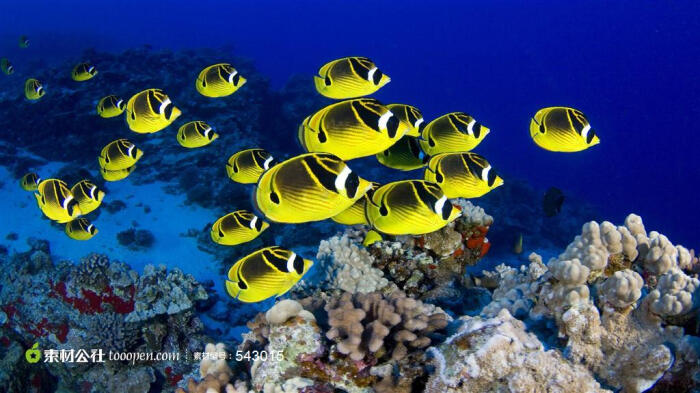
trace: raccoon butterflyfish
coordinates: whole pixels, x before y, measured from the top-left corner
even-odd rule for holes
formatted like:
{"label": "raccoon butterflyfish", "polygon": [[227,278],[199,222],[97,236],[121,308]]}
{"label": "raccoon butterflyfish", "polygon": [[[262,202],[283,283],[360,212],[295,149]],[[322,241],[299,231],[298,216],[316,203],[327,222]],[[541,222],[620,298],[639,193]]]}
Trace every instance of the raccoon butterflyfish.
{"label": "raccoon butterflyfish", "polygon": [[102,176],[105,181],[117,181],[121,180],[125,178],[131,174],[135,168],[135,165],[124,169],[114,170],[108,170],[100,166],[100,172]]}
{"label": "raccoon butterflyfish", "polygon": [[42,212],[50,219],[61,223],[65,223],[70,221],[82,214],[78,202],[73,196],[66,183],[58,179],[48,179],[43,181],[38,185],[37,192],[34,194],[37,200],[37,203]]}
{"label": "raccoon butterflyfish", "polygon": [[28,48],[29,46],[29,40],[27,36],[23,35],[19,37],[18,44],[20,48]]}
{"label": "raccoon butterflyfish", "polygon": [[383,165],[390,168],[404,171],[408,171],[418,169],[424,167],[427,163],[430,157],[422,151],[420,144],[417,138],[411,136],[405,135],[392,146],[380,153],[376,154],[377,160]]}
{"label": "raccoon butterflyfish", "polygon": [[371,183],[355,174],[339,157],[326,153],[310,153],[291,158],[275,166],[262,174],[257,184],[255,192],[255,202],[260,212],[272,221],[287,223],[299,223],[323,220],[334,216],[348,208],[365,194],[371,187]]}
{"label": "raccoon butterflyfish", "polygon": [[87,62],[83,62],[76,65],[73,69],[71,73],[71,78],[75,81],[86,81],[94,77],[98,72],[95,66]]}
{"label": "raccoon butterflyfish", "polygon": [[199,93],[208,97],[221,97],[231,95],[246,83],[246,79],[240,75],[240,73],[229,64],[225,63],[221,63],[206,67],[199,74],[196,81],[196,88]]}
{"label": "raccoon butterflyfish", "polygon": [[132,96],[128,101],[126,107],[126,118],[129,128],[133,131],[139,133],[152,133],[157,132],[165,128],[181,115],[181,111],[175,107],[169,97],[161,89],[147,89]]}
{"label": "raccoon butterflyfish", "polygon": [[274,157],[264,149],[256,148],[239,151],[230,156],[226,165],[226,170],[227,174],[233,181],[244,184],[248,184],[257,183],[262,173],[274,165]]}
{"label": "raccoon butterflyfish", "polygon": [[406,134],[410,136],[419,137],[421,126],[424,122],[424,119],[422,114],[418,108],[409,105],[401,104],[388,104],[387,107],[400,120],[404,122],[410,126]]}
{"label": "raccoon butterflyfish", "polygon": [[425,126],[421,133],[422,138],[421,143],[424,152],[432,156],[442,153],[451,152],[466,152],[472,150],[483,140],[490,130],[479,123],[471,116],[462,112],[454,112],[442,116],[432,121]]}
{"label": "raccoon butterflyfish", "polygon": [[374,243],[382,241],[383,239],[381,234],[374,230],[369,230],[366,234],[364,239],[363,242],[363,246],[368,247],[374,244]]}
{"label": "raccoon butterflyfish", "polygon": [[244,210],[238,210],[221,217],[213,223],[210,233],[212,239],[215,243],[232,246],[248,242],[254,239],[269,227],[268,223],[258,217],[254,213]]}
{"label": "raccoon butterflyfish", "polygon": [[339,102],[326,107],[306,118],[299,128],[298,135],[299,142],[307,152],[321,152],[334,154],[343,160],[347,160],[376,154],[390,147],[408,131],[409,126],[401,121],[385,106],[376,100],[368,98],[363,98]]}
{"label": "raccoon butterflyfish", "polygon": [[380,185],[379,183],[371,182],[372,187],[363,197],[359,199],[351,206],[331,218],[335,222],[345,225],[367,225],[368,223],[365,213],[365,206],[372,194]]}
{"label": "raccoon butterflyfish", "polygon": [[366,204],[366,212],[367,218],[372,228],[384,234],[397,235],[418,235],[432,232],[440,229],[461,215],[461,211],[452,205],[438,185],[420,180],[404,180],[387,184],[375,190],[369,203]]}
{"label": "raccoon butterflyfish", "polygon": [[576,152],[584,150],[601,142],[591,126],[589,122],[582,112],[573,108],[563,107],[547,107],[539,110],[531,120],[530,127],[530,134],[535,143],[540,147],[547,150],[557,152]]}
{"label": "raccoon butterflyfish", "polygon": [[123,99],[120,98],[115,95],[109,95],[99,100],[97,107],[97,114],[103,118],[110,118],[118,116],[122,114],[126,108],[126,104]]}
{"label": "raccoon butterflyfish", "polygon": [[206,146],[219,137],[219,135],[206,123],[202,121],[192,121],[187,123],[186,123],[179,128],[177,135],[177,140],[180,145],[187,148],[194,148]]}
{"label": "raccoon butterflyfish", "polygon": [[42,85],[38,80],[33,78],[26,79],[24,91],[25,93],[25,97],[30,100],[37,100],[41,98],[45,93],[45,91]]}
{"label": "raccoon butterflyfish", "polygon": [[23,190],[28,191],[36,191],[41,180],[39,176],[35,172],[31,172],[24,175],[20,180],[20,185]]}
{"label": "raccoon butterflyfish", "polygon": [[365,57],[346,57],[329,62],[320,68],[318,76],[314,76],[314,81],[317,91],[324,96],[335,99],[345,99],[365,96],[373,93],[388,83],[390,79],[386,74],[382,73],[372,61]]}
{"label": "raccoon butterflyfish", "polygon": [[9,75],[13,73],[14,71],[14,67],[7,58],[3,58],[1,59],[0,60],[0,68],[4,74]]}
{"label": "raccoon butterflyfish", "polygon": [[97,228],[85,218],[78,218],[73,220],[66,223],[65,228],[65,232],[70,239],[79,240],[88,240],[95,236],[98,232]]}
{"label": "raccoon butterflyfish", "polygon": [[274,296],[280,296],[288,291],[297,283],[313,264],[310,260],[305,259],[291,251],[285,250],[277,246],[271,246],[254,252],[239,260],[229,269],[225,286],[229,295],[243,302],[259,302]]}
{"label": "raccoon butterflyfish", "polygon": [[477,198],[502,185],[503,181],[485,158],[475,153],[467,152],[460,153],[443,153],[431,158],[425,171],[424,180],[438,184],[448,198]]}
{"label": "raccoon butterflyfish", "polygon": [[560,213],[565,197],[562,191],[555,187],[550,187],[546,192],[543,198],[543,211],[547,217],[553,217]]}
{"label": "raccoon butterflyfish", "polygon": [[124,169],[131,167],[143,156],[143,151],[138,148],[131,142],[126,139],[118,139],[107,144],[102,150],[98,159],[100,166],[106,170],[113,171]]}
{"label": "raccoon butterflyfish", "polygon": [[85,215],[93,211],[99,207],[105,195],[105,192],[101,190],[89,180],[81,180],[74,185],[71,189],[71,191],[74,197],[79,204],[80,209],[83,215]]}

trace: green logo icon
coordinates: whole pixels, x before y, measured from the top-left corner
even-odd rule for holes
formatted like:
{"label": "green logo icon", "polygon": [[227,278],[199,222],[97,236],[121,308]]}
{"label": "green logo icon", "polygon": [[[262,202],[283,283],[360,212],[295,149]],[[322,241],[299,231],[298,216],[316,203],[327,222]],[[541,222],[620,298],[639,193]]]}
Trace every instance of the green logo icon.
{"label": "green logo icon", "polygon": [[34,343],[32,347],[25,352],[25,357],[28,363],[36,363],[40,361],[41,356],[41,352],[38,348],[38,342]]}

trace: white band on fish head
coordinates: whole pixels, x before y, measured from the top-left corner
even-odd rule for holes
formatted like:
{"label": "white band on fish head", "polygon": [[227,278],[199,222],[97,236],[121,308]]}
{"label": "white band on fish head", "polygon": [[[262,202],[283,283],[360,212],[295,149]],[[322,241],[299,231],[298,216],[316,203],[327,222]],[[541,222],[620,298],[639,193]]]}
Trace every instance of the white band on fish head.
{"label": "white band on fish head", "polygon": [[296,253],[292,252],[288,260],[287,261],[287,272],[295,272],[294,266],[294,262],[296,258]]}
{"label": "white band on fish head", "polygon": [[388,111],[382,115],[379,119],[378,122],[378,126],[380,130],[386,130],[387,128],[387,124],[389,120],[392,116],[394,116],[392,112]]}
{"label": "white band on fish head", "polygon": [[135,147],[135,145],[131,144],[128,148],[127,153],[129,157],[133,157],[132,153]]}
{"label": "white band on fish head", "polygon": [[117,101],[116,106],[118,108],[122,105],[123,101],[123,99],[121,99]]}
{"label": "white band on fish head", "polygon": [[264,161],[263,165],[263,169],[267,170],[268,169],[270,164],[274,158],[271,156]]}
{"label": "white band on fish head", "polygon": [[444,194],[441,198],[436,201],[434,208],[435,213],[439,214],[437,215],[442,215],[442,211],[447,200],[447,198]]}
{"label": "white band on fish head", "polygon": [[373,68],[369,70],[367,78],[368,81],[373,82],[373,76],[378,69],[377,67],[373,67]]}
{"label": "white band on fish head", "polygon": [[474,136],[474,132],[473,128],[476,123],[476,120],[474,119],[472,119],[468,125],[467,128],[468,133],[470,136]]}
{"label": "white band on fish head", "polygon": [[257,215],[256,217],[255,215],[252,220],[251,220],[249,225],[250,229],[255,229],[255,225],[258,219]]}
{"label": "white band on fish head", "polygon": [[481,175],[481,179],[486,182],[488,182],[488,177],[489,173],[492,168],[491,165],[489,165],[483,169]]}
{"label": "white band on fish head", "polygon": [[90,66],[87,71],[88,71],[88,73],[92,74],[95,69],[95,67],[94,66]]}
{"label": "white band on fish head", "polygon": [[209,134],[212,132],[212,128],[209,126],[207,126],[207,129],[206,127],[203,134],[205,138],[209,138]]}
{"label": "white band on fish head", "polygon": [[422,118],[420,118],[416,120],[414,124],[414,128],[418,129],[420,125],[424,122],[424,119]]}
{"label": "white band on fish head", "polygon": [[235,76],[237,73],[237,71],[235,70],[229,75],[228,82],[228,83],[233,84],[233,80]]}
{"label": "white band on fish head", "polygon": [[90,190],[90,195],[91,199],[97,200],[96,194],[97,188],[95,185],[93,185]]}
{"label": "white band on fish head", "polygon": [[586,124],[584,128],[583,128],[581,132],[581,136],[582,136],[584,140],[587,140],[588,134],[590,132],[591,128],[590,124]]}
{"label": "white band on fish head", "polygon": [[88,229],[86,229],[88,233],[92,233],[92,228],[93,230],[94,226],[95,225],[91,224],[86,228]]}
{"label": "white band on fish head", "polygon": [[161,104],[159,108],[159,114],[164,114],[164,112],[167,107],[167,106],[171,104],[171,100],[170,99],[166,97]]}
{"label": "white band on fish head", "polygon": [[346,164],[343,169],[341,171],[337,176],[335,182],[335,186],[336,190],[340,193],[346,191],[345,183],[346,183],[348,177],[352,172],[352,171]]}
{"label": "white band on fish head", "polygon": [[67,208],[71,200],[73,200],[73,196],[70,195],[66,197],[63,202],[62,207],[65,210],[67,210]]}

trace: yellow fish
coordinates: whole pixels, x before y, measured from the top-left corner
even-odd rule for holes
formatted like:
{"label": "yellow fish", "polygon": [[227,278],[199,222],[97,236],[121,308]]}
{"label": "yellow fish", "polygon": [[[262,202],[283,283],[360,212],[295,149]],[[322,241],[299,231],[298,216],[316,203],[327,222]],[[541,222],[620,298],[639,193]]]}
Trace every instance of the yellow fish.
{"label": "yellow fish", "polygon": [[29,40],[25,35],[21,35],[19,39],[18,44],[20,48],[28,48],[29,44]]}
{"label": "yellow fish", "polygon": [[420,135],[420,126],[425,122],[422,113],[415,107],[403,104],[390,104],[386,106],[398,119],[411,126],[405,135],[419,137]]}
{"label": "yellow fish", "polygon": [[368,225],[365,213],[365,205],[369,201],[374,190],[375,190],[380,186],[379,183],[371,182],[372,187],[363,197],[358,200],[351,206],[331,218],[334,222],[345,225]]}
{"label": "yellow fish", "polygon": [[334,155],[325,153],[310,153],[290,158],[262,174],[256,188],[255,202],[259,210],[270,220],[286,223],[299,223],[323,220],[334,216],[348,208],[363,196],[371,187],[371,183],[355,174],[344,162]]}
{"label": "yellow fish", "polygon": [[381,233],[392,235],[418,235],[433,232],[440,229],[460,216],[462,212],[452,205],[442,191],[436,184],[418,180],[404,180],[387,184],[375,190],[370,202],[366,206],[366,214],[371,227]]}
{"label": "yellow fish", "polygon": [[110,118],[115,117],[121,115],[124,111],[126,107],[124,100],[120,98],[115,95],[108,95],[99,100],[97,107],[97,114],[103,118]]}
{"label": "yellow fish", "polygon": [[209,125],[202,121],[192,121],[187,123],[186,123],[179,128],[177,135],[177,139],[180,145],[187,148],[194,148],[206,146],[219,137],[219,136]]}
{"label": "yellow fish", "polygon": [[41,180],[39,176],[35,172],[31,172],[24,175],[20,180],[20,185],[23,190],[28,191],[36,191]]}
{"label": "yellow fish", "polygon": [[152,133],[160,131],[168,126],[181,115],[181,111],[175,107],[169,97],[161,89],[148,89],[134,95],[128,100],[126,108],[126,118],[129,128],[133,131],[139,133]]}
{"label": "yellow fish", "polygon": [[236,245],[248,242],[256,238],[269,227],[269,224],[252,213],[245,210],[238,210],[219,218],[212,226],[210,233],[212,240],[216,243],[224,245]]}
{"label": "yellow fish", "polygon": [[539,110],[531,120],[530,127],[530,134],[535,143],[542,148],[550,151],[559,152],[578,152],[600,143],[599,138],[591,127],[589,122],[582,112],[573,108],[563,107],[547,107]]}
{"label": "yellow fish", "polygon": [[421,144],[423,151],[432,156],[442,153],[451,152],[466,152],[475,148],[488,134],[490,130],[479,123],[471,116],[461,112],[454,112],[442,116],[432,121],[426,125],[422,131],[422,139]]}
{"label": "yellow fish", "polygon": [[386,150],[376,155],[378,161],[383,165],[390,168],[404,171],[408,171],[418,169],[424,167],[428,161],[430,157],[422,151],[420,144],[417,138],[406,135]]}
{"label": "yellow fish", "polygon": [[271,246],[254,252],[239,260],[229,269],[225,286],[229,295],[243,302],[259,302],[274,296],[278,297],[290,290],[312,266],[313,262],[303,258],[291,251],[285,250],[277,246]]}
{"label": "yellow fish", "polygon": [[113,171],[125,169],[133,166],[143,155],[143,151],[138,148],[131,142],[126,139],[118,139],[106,145],[102,150],[98,159],[100,166],[106,170]]}
{"label": "yellow fish", "polygon": [[385,106],[376,100],[368,98],[363,98],[339,102],[326,107],[306,118],[299,128],[298,135],[299,142],[306,151],[331,153],[345,160],[374,155],[383,151],[391,146],[408,131],[408,125],[402,122]]}
{"label": "yellow fish", "polygon": [[257,182],[262,174],[264,172],[274,165],[274,157],[264,149],[254,148],[237,152],[229,157],[226,166],[226,170],[229,177],[233,181],[244,184],[252,184]]}
{"label": "yellow fish", "polygon": [[94,65],[84,62],[76,65],[73,69],[71,73],[71,78],[75,81],[86,81],[94,77],[98,72]]}
{"label": "yellow fish", "polygon": [[314,81],[317,91],[322,95],[329,98],[338,99],[345,99],[365,96],[373,93],[388,83],[390,79],[387,75],[383,74],[371,60],[365,57],[346,57],[329,62],[320,68],[318,76],[314,76]]}
{"label": "yellow fish", "polygon": [[93,211],[99,207],[105,195],[105,192],[101,190],[94,184],[88,180],[81,180],[72,187],[71,191],[74,197],[79,204],[80,209],[83,215],[85,215]]}
{"label": "yellow fish", "polygon": [[379,242],[383,240],[381,234],[374,230],[369,230],[365,236],[364,240],[363,241],[363,246],[368,247],[372,245],[377,242]]}
{"label": "yellow fish", "polygon": [[246,83],[246,79],[236,70],[230,64],[224,63],[212,65],[207,67],[199,73],[196,82],[196,88],[199,93],[208,97],[221,97],[231,95]]}
{"label": "yellow fish", "polygon": [[83,240],[88,240],[95,236],[98,232],[97,228],[85,218],[78,218],[68,222],[65,227],[65,232],[71,239],[85,241]]}
{"label": "yellow fish", "polygon": [[70,190],[67,186],[65,182],[57,179],[48,179],[41,182],[38,186],[37,190],[38,192],[34,194],[37,200],[37,203],[42,212],[50,219],[62,223],[67,223],[83,213],[80,210],[78,202],[73,196]]}
{"label": "yellow fish", "polygon": [[0,60],[0,68],[4,74],[9,75],[13,73],[14,71],[14,67],[7,58],[3,58],[1,59]]}
{"label": "yellow fish", "polygon": [[477,198],[502,185],[503,181],[485,158],[475,153],[467,152],[463,153],[445,153],[432,157],[424,174],[424,180],[438,184],[448,198]]}
{"label": "yellow fish", "polygon": [[134,169],[135,165],[127,168],[116,170],[108,170],[100,166],[100,172],[102,176],[105,181],[118,181],[123,179],[130,175]]}
{"label": "yellow fish", "polygon": [[25,89],[24,87],[25,97],[29,100],[37,100],[41,98],[45,93],[45,91],[42,85],[38,80],[33,78],[28,78],[25,83]]}

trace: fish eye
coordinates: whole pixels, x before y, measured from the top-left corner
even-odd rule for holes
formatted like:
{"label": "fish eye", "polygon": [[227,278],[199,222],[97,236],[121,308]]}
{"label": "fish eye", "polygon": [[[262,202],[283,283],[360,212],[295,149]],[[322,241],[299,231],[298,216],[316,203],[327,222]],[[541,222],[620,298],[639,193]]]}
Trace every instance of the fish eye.
{"label": "fish eye", "polygon": [[448,202],[444,204],[442,208],[442,216],[443,220],[445,220],[449,219],[451,211],[452,211],[452,204]]}
{"label": "fish eye", "polygon": [[303,273],[304,267],[304,263],[302,258],[298,255],[295,256],[293,263],[293,267],[296,272],[300,275]]}
{"label": "fish eye", "polygon": [[380,82],[383,75],[383,73],[378,69],[374,72],[373,77],[373,83],[377,86]]}
{"label": "fish eye", "polygon": [[240,80],[240,74],[237,73],[233,78],[233,85],[236,86],[239,84]]}
{"label": "fish eye", "polygon": [[379,212],[381,216],[387,216],[388,214],[388,210],[384,204],[383,203],[380,207]]}
{"label": "fish eye", "polygon": [[78,207],[78,202],[74,199],[69,202],[67,207],[67,211],[69,214],[69,215],[73,216],[77,207]]}
{"label": "fish eye", "polygon": [[280,202],[279,196],[274,192],[271,192],[269,196],[271,201],[276,204],[279,204]]}
{"label": "fish eye", "polygon": [[330,77],[328,76],[326,76],[324,82],[326,86],[330,86],[332,82],[331,81]]}
{"label": "fish eye", "polygon": [[396,135],[399,125],[399,121],[397,117],[396,116],[392,116],[387,122],[386,129],[387,127],[388,136],[393,139]]}
{"label": "fish eye", "polygon": [[477,121],[474,125],[472,131],[473,129],[474,136],[475,138],[479,138],[481,134],[482,130],[482,125],[478,122]]}
{"label": "fish eye", "polygon": [[173,105],[172,103],[168,103],[165,108],[164,107],[163,113],[166,119],[170,119],[173,109]]}
{"label": "fish eye", "polygon": [[590,129],[587,135],[586,142],[588,144],[590,144],[593,140],[593,139],[596,135],[593,129]]}
{"label": "fish eye", "polygon": [[262,220],[258,219],[255,223],[255,228],[257,232],[261,231],[262,227]]}
{"label": "fish eye", "polygon": [[345,183],[345,188],[347,195],[349,198],[353,198],[356,196],[359,185],[359,177],[356,173],[352,172],[348,176]]}
{"label": "fish eye", "polygon": [[120,101],[118,105],[117,105],[120,110],[123,110],[125,106],[124,102],[122,101]]}
{"label": "fish eye", "polygon": [[494,185],[497,175],[495,170],[491,169],[488,174],[487,179],[487,183],[490,187]]}

